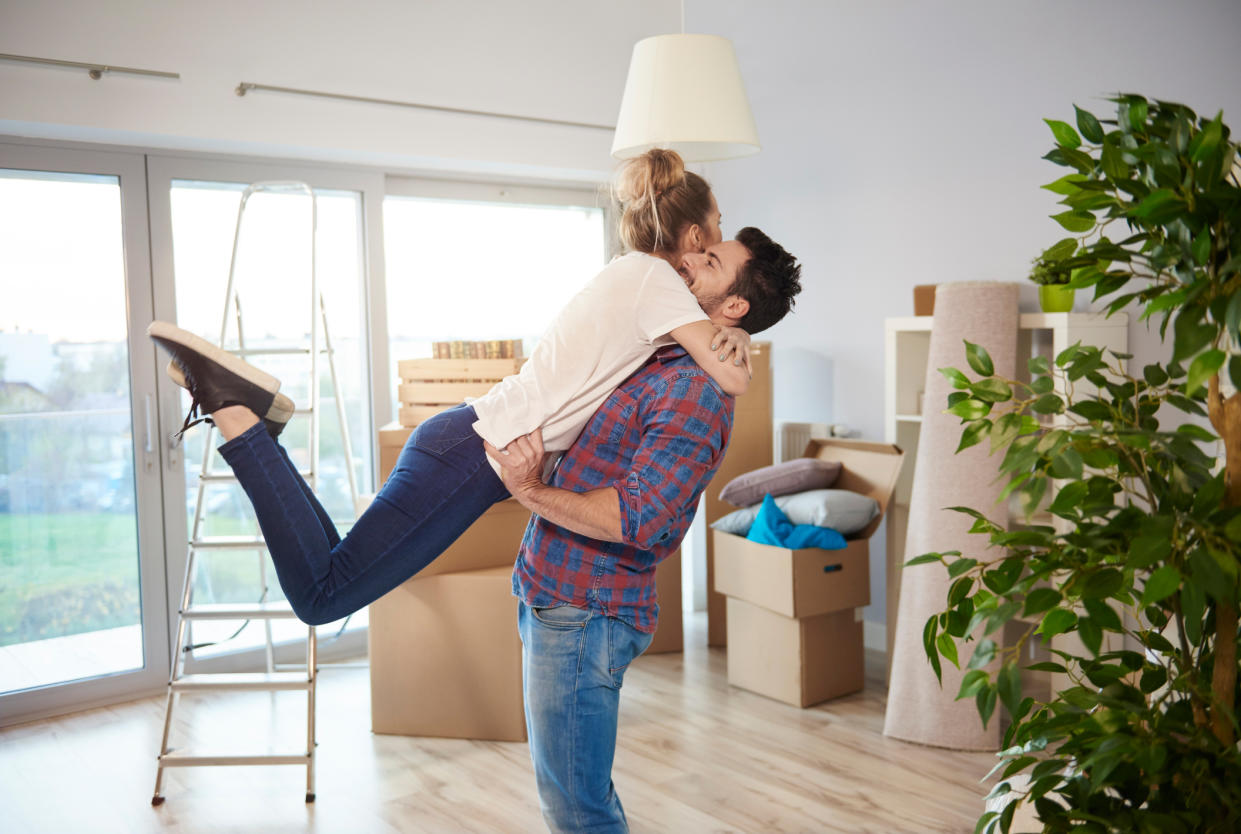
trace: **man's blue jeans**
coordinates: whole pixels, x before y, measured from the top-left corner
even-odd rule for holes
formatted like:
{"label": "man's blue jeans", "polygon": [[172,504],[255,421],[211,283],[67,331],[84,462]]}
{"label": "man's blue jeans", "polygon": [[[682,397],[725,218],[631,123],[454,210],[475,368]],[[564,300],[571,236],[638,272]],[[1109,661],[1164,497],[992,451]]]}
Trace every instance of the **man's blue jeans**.
{"label": "man's blue jeans", "polygon": [[614,618],[568,605],[550,608],[532,608],[519,602],[519,629],[523,645],[523,688],[530,749],[543,816],[551,832],[628,832],[626,818],[610,777],[616,740],[620,691],[626,667],[649,646],[652,637]]}
{"label": "man's blue jeans", "polygon": [[473,408],[464,404],[423,422],[411,435],[385,485],[342,541],[329,517],[281,447],[268,434],[262,422],[218,447],[251,500],[284,593],[298,617],[308,624],[330,623],[371,603],[418,572],[451,545],[491,505],[510,496],[487,460],[482,441],[471,426],[476,419]]}

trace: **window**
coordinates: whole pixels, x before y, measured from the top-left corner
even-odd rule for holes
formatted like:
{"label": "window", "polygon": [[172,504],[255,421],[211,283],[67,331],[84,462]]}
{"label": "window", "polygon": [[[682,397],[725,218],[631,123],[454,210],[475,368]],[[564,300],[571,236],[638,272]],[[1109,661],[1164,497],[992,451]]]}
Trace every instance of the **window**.
{"label": "window", "polygon": [[395,386],[397,360],[431,356],[433,341],[461,340],[524,339],[527,354],[562,306],[606,263],[605,214],[594,193],[390,179],[384,205],[386,294],[391,365],[390,376]]}

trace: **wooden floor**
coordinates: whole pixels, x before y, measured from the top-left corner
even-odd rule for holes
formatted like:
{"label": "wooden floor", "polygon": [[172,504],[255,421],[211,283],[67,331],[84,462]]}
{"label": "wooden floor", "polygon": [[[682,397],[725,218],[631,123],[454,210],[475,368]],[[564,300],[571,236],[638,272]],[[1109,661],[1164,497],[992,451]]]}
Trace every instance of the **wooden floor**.
{"label": "wooden floor", "polygon": [[[165,781],[166,804],[150,806],[164,699],[149,699],[0,730],[0,829],[13,834],[123,832],[543,832],[526,745],[371,735],[366,667],[324,668],[319,685],[317,802],[304,804],[304,767],[193,768],[168,770]],[[880,656],[869,657],[867,690],[805,711],[727,686],[724,650],[706,649],[702,614],[687,620],[687,653],[639,658],[626,675],[614,778],[633,832],[971,832],[987,789],[978,782],[996,760],[989,754],[951,752],[905,744],[882,736],[885,697]],[[295,748],[305,722],[304,698],[292,693],[188,696],[178,743],[188,747],[195,738],[227,739],[251,752]]]}

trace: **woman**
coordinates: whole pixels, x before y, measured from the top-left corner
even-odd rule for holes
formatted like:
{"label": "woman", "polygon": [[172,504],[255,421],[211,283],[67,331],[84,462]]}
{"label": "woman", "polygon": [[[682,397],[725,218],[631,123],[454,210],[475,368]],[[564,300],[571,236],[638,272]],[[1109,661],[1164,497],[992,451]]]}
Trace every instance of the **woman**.
{"label": "woman", "polygon": [[173,355],[169,376],[190,390],[194,401],[182,432],[198,410],[210,417],[226,441],[218,448],[251,500],[285,595],[299,618],[310,624],[328,623],[364,607],[418,572],[452,544],[489,506],[510,496],[484,448],[484,440],[498,448],[541,427],[547,451],[567,450],[601,402],[659,347],[678,341],[730,394],[743,394],[748,382],[748,335],[738,329],[712,326],[674,267],[690,252],[699,252],[721,241],[718,207],[705,180],[688,171],[674,151],[654,150],[626,164],[617,192],[622,204],[620,235],[630,252],[605,267],[559,314],[522,369],[473,403],[460,405],[420,424],[410,437],[385,485],[343,540],[276,438],[293,413],[293,402],[278,392],[279,381],[198,337],[165,322],[153,322],[147,333]]}

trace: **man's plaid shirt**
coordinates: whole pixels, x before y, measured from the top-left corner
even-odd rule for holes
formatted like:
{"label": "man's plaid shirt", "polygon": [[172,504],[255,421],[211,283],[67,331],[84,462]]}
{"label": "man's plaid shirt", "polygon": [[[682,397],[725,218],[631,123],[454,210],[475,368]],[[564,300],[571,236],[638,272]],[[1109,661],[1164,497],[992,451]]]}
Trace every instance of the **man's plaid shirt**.
{"label": "man's plaid shirt", "polygon": [[602,404],[559,464],[549,484],[579,493],[612,486],[620,505],[624,543],[600,541],[565,530],[535,515],[528,526],[514,567],[513,593],[533,608],[567,604],[617,618],[648,634],[657,628],[655,567],[679,546],[693,518],[701,494],[717,470],[725,452],[732,427],[734,401],[678,346],[658,351]]}

